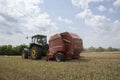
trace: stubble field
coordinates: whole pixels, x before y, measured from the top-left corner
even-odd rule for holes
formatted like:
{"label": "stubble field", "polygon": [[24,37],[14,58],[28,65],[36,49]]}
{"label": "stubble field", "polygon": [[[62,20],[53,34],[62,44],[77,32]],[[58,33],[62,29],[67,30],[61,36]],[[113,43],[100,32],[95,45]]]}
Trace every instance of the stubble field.
{"label": "stubble field", "polygon": [[64,62],[60,62],[50,61],[48,62],[44,60],[40,60],[34,61],[29,59],[24,60],[19,56],[0,56],[0,80],[120,80],[120,52],[111,52],[97,53],[93,52],[95,53],[81,53],[82,58],[78,60],[71,60]]}

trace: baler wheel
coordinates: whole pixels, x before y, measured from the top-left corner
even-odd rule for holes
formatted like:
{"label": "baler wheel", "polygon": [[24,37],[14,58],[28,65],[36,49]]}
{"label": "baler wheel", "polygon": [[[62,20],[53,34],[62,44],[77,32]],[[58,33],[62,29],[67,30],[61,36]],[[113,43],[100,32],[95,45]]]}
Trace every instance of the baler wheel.
{"label": "baler wheel", "polygon": [[63,53],[59,52],[57,54],[56,52],[55,59],[57,62],[65,61],[65,57]]}

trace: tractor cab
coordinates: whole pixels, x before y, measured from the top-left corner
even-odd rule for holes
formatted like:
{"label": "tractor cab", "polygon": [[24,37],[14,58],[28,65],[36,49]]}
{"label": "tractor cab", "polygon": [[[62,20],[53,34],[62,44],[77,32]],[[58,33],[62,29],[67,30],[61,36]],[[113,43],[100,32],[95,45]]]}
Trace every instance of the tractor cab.
{"label": "tractor cab", "polygon": [[32,36],[30,45],[31,44],[35,44],[43,46],[47,44],[47,37],[43,35],[35,35],[33,36]]}

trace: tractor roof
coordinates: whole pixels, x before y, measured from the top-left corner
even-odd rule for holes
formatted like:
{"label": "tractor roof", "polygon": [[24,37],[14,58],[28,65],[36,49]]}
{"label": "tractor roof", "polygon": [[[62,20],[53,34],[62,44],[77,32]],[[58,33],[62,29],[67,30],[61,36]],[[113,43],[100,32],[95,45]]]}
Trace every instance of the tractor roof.
{"label": "tractor roof", "polygon": [[37,34],[37,35],[32,36],[32,38],[35,37],[47,37],[45,35],[41,35]]}

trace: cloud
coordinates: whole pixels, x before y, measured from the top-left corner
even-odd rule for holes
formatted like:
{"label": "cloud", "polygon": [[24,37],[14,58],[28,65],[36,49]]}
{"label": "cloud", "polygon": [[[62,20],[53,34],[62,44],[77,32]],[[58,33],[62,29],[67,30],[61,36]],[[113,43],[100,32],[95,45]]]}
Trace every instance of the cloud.
{"label": "cloud", "polygon": [[109,12],[112,13],[114,12],[113,8],[109,8]]}
{"label": "cloud", "polygon": [[77,29],[74,25],[74,27],[72,26],[68,26],[69,31],[73,32],[77,31]]}
{"label": "cloud", "polygon": [[40,5],[43,4],[43,0],[11,0],[13,1],[9,0],[0,0],[0,36],[1,34],[0,41],[1,39],[0,44],[5,44],[3,45],[8,44],[17,45],[25,43],[25,44],[27,43],[28,45],[29,41],[30,40],[26,40],[26,36],[31,36],[35,34],[40,34],[47,35],[49,39],[49,36],[57,32],[58,26],[57,28],[56,23],[54,23],[50,17],[50,15],[48,13],[44,12],[42,12]]}
{"label": "cloud", "polygon": [[[115,0],[113,4],[112,1],[108,0],[106,0],[110,3],[109,7],[108,5],[103,5],[102,3],[98,8],[98,10],[102,12],[105,11],[107,12],[106,13],[102,13],[102,14],[97,11],[95,11],[95,8],[96,4],[94,6],[94,2],[95,3],[101,4],[100,3],[101,2],[105,4],[107,2],[103,0],[71,0],[73,5],[83,9],[81,10],[82,11],[76,14],[76,18],[80,19],[80,21],[84,21],[86,27],[87,26],[92,27],[90,28],[94,30],[89,31],[89,29],[85,29],[87,30],[83,32],[85,32],[83,36],[82,35],[84,42],[84,46],[90,46],[88,47],[92,46],[99,47],[99,46],[106,47],[110,47],[108,46],[119,48],[120,43],[118,43],[120,39],[120,22],[119,18],[118,20],[113,16],[111,15],[117,15],[115,16],[119,15],[114,13],[119,13],[119,11],[116,11],[118,7],[120,7],[120,0]],[[92,6],[89,6],[89,4],[92,4]],[[113,6],[111,5],[112,3],[113,5]],[[109,12],[108,14],[107,11]],[[116,6],[117,8],[115,8]],[[108,10],[106,9],[108,8]],[[113,14],[110,14],[111,13]],[[109,15],[106,15],[107,14]]]}
{"label": "cloud", "polygon": [[89,4],[95,2],[102,2],[104,0],[72,0],[72,4],[75,6],[83,8],[83,9],[88,8],[89,8]]}
{"label": "cloud", "polygon": [[[82,11],[76,15],[77,18],[82,19],[85,21],[85,24],[93,28],[94,30],[95,31],[101,33],[114,32],[118,31],[119,32],[118,30],[120,30],[118,24],[119,26],[120,22],[119,20],[114,20],[114,21],[107,17],[103,15],[101,15],[93,14],[93,13],[89,6],[90,3],[98,2],[102,2],[104,0],[72,0],[73,5],[78,7],[82,7],[83,9],[83,11]],[[102,5],[101,4],[98,8],[98,10],[102,12],[106,10],[108,10]],[[109,8],[109,12],[113,13],[111,12],[113,12],[113,8]],[[113,3],[115,4],[119,4],[119,1],[117,0]]]}
{"label": "cloud", "polygon": [[60,15],[58,18],[58,20],[67,24],[72,24],[74,23],[70,20],[65,18],[62,18]]}
{"label": "cloud", "polygon": [[0,33],[9,35],[13,35],[15,33],[22,33],[20,29],[21,28],[16,26],[19,26],[17,24],[17,20],[12,17],[7,15],[7,14],[0,13]]}
{"label": "cloud", "polygon": [[39,12],[40,12],[40,8],[38,6],[41,2],[41,0],[33,0],[35,1],[31,0],[16,0],[12,1],[6,0],[2,0],[0,1],[1,5],[0,3],[0,8],[1,12],[6,13],[4,12],[9,12],[11,13],[7,13],[11,16],[17,17],[26,16],[24,15],[29,16],[27,15],[31,16],[29,15],[35,11],[34,15],[35,14]]}
{"label": "cloud", "polygon": [[79,13],[78,13],[76,17],[84,20],[85,21],[85,25],[86,23],[89,27],[90,26],[97,32],[103,33],[108,32],[114,32],[118,31],[119,32],[118,30],[120,30],[119,28],[120,22],[119,20],[112,21],[111,19],[106,17],[107,16],[94,15],[90,9],[85,9],[83,12]]}
{"label": "cloud", "polygon": [[[53,34],[57,31],[58,27],[57,28],[56,23],[53,22],[50,17],[48,13],[44,12],[43,13],[40,7],[40,6],[43,2],[43,0],[12,0],[14,1],[8,0],[0,0],[0,35],[6,36],[9,35],[14,36],[15,39],[17,35],[21,36],[25,35],[27,36],[37,34],[42,34],[47,35],[49,36]],[[15,42],[14,44],[16,44]]]}
{"label": "cloud", "polygon": [[102,12],[106,10],[106,8],[102,5],[101,4],[98,8],[98,10]]}
{"label": "cloud", "polygon": [[114,6],[119,7],[120,7],[120,0],[116,0],[113,4]]}

